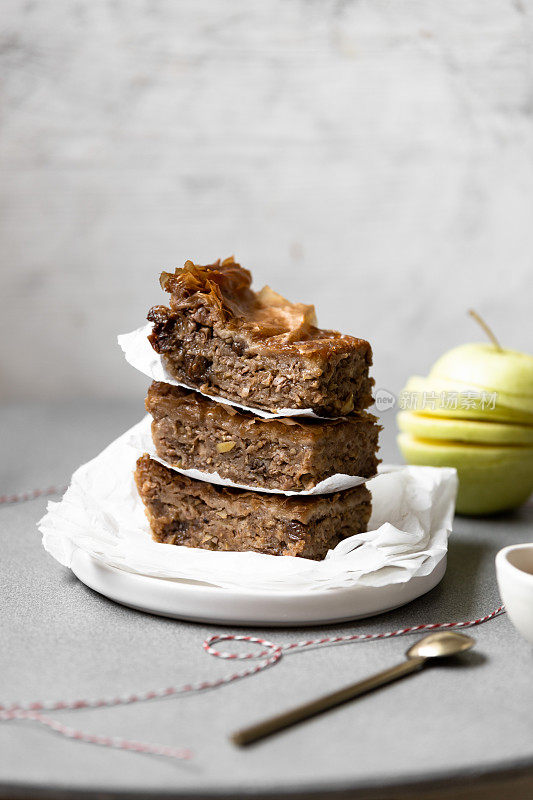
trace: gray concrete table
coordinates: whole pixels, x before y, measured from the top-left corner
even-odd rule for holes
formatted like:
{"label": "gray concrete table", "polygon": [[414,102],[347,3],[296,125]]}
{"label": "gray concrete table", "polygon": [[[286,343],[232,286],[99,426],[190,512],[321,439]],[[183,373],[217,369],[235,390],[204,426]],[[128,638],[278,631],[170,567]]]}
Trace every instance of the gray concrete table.
{"label": "gray concrete table", "polygon": [[[127,707],[55,714],[58,719],[91,732],[191,747],[195,755],[188,763],[107,749],[66,740],[34,724],[20,721],[0,724],[0,797],[60,797],[66,794],[106,797],[301,796],[398,796],[400,791],[428,786],[473,785],[485,778],[527,775],[533,770],[533,653],[504,615],[474,630],[478,647],[459,664],[437,666],[243,751],[228,743],[228,731],[357,679],[399,660],[412,638],[331,647],[285,656],[279,664],[263,673],[213,691]],[[43,551],[35,524],[45,510],[45,499],[0,507],[1,543],[1,622],[2,700],[63,699],[130,692],[229,674],[235,665],[208,657],[201,643],[215,628],[154,617],[116,605],[85,587]],[[67,482],[71,472],[141,416],[141,403],[129,406],[73,403],[66,405],[5,407],[0,412],[2,455],[0,492],[19,492]],[[483,520],[457,518],[450,548],[448,572],[440,586],[424,597],[399,610],[368,620],[344,626],[307,630],[305,637],[360,631],[384,631],[419,623],[476,618],[499,605],[493,562],[495,551],[505,544],[533,539],[531,506],[506,516]],[[301,638],[301,630],[253,631],[281,643]],[[386,417],[385,458],[394,457],[394,419]]]}

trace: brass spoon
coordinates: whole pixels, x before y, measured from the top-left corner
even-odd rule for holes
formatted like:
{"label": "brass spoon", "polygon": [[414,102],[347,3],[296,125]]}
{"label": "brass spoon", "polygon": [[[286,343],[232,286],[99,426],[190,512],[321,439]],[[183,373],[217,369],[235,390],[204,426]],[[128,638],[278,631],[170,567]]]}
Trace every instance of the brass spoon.
{"label": "brass spoon", "polygon": [[475,642],[473,638],[457,632],[446,631],[432,633],[422,638],[406,651],[407,660],[370,677],[266,720],[234,733],[230,736],[234,743],[241,746],[249,744],[287,727],[368,692],[376,688],[421,669],[428,659],[455,655],[471,648]]}

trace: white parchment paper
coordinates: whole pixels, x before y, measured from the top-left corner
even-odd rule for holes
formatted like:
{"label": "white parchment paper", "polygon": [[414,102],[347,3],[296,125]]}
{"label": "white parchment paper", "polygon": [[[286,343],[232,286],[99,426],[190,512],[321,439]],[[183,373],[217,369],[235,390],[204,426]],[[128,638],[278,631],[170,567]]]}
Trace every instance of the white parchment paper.
{"label": "white parchment paper", "polygon": [[135,461],[142,451],[131,445],[131,429],[110,445],[94,459],[74,472],[70,486],[60,502],[49,502],[46,514],[39,523],[45,549],[60,563],[68,567],[77,547],[109,565],[135,573],[175,580],[195,581],[221,587],[275,591],[321,590],[359,584],[378,586],[404,582],[417,575],[429,575],[446,553],[448,536],[451,531],[457,486],[456,470],[449,468],[413,467],[383,467],[380,475],[367,483],[372,494],[373,510],[368,532],[352,536],[341,543],[320,562],[288,556],[272,556],[255,553],[217,552],[157,543],[151,539],[143,505],[137,493],[133,478]]}
{"label": "white parchment paper", "polygon": [[128,363],[153,380],[192,389],[215,401],[231,405],[238,408],[249,411],[265,419],[271,419],[281,417],[296,416],[319,417],[310,409],[279,409],[275,412],[270,412],[247,406],[219,396],[207,394],[197,388],[178,381],[169,374],[160,355],[155,352],[147,338],[152,330],[153,325],[149,324],[129,333],[120,335],[116,338]]}
{"label": "white parchment paper", "polygon": [[132,428],[127,443],[138,451],[147,453],[160,463],[174,470],[191,478],[220,485],[275,494],[283,494],[289,496],[300,496],[330,493],[362,484],[369,479],[359,476],[352,476],[344,474],[336,474],[325,479],[311,489],[298,491],[285,491],[236,483],[220,476],[217,472],[205,472],[194,468],[186,469],[179,468],[159,457],[156,451],[151,435],[151,416],[147,415],[143,420]]}

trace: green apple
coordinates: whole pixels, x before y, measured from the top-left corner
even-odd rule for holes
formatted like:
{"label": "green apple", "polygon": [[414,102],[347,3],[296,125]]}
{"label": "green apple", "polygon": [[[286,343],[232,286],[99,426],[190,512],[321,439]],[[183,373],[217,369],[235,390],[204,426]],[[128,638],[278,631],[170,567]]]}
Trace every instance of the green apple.
{"label": "green apple", "polygon": [[456,508],[459,513],[471,515],[481,515],[494,513],[517,507],[526,501],[533,490],[533,446],[497,446],[448,442],[417,438],[408,433],[400,433],[398,437],[398,445],[406,461],[410,464],[415,464],[440,467],[444,466],[457,468],[459,487]]}
{"label": "green apple", "polygon": [[442,379],[459,384],[470,385],[478,389],[509,395],[517,395],[529,402],[529,407],[533,409],[533,355],[499,347],[491,343],[472,343],[461,345],[447,352],[436,361],[429,374],[430,378]]}
{"label": "green apple", "polygon": [[487,444],[498,445],[529,445],[533,447],[533,426],[496,422],[490,422],[473,419],[434,417],[423,414],[406,411],[400,411],[397,416],[397,421],[400,431],[410,434],[418,439],[443,441]]}
{"label": "green apple", "polygon": [[406,410],[418,411],[431,416],[442,416],[452,418],[467,418],[527,424],[533,424],[533,398],[482,388],[474,385],[432,376],[428,377],[412,376],[400,394],[400,407]]}
{"label": "green apple", "polygon": [[467,514],[487,514],[515,507],[526,501],[533,489],[533,356],[501,347],[494,334],[478,314],[471,310],[470,314],[486,332],[491,342],[466,344],[453,348],[436,361],[427,377],[412,376],[400,396],[399,431],[398,444],[407,462],[411,464],[456,467],[459,479],[458,511]]}

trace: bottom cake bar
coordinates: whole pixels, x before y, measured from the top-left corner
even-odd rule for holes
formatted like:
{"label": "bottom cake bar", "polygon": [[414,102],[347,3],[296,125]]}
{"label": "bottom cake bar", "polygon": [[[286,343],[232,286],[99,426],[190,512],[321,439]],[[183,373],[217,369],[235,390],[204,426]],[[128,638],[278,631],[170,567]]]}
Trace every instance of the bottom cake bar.
{"label": "bottom cake bar", "polygon": [[154,541],[220,551],[254,551],[267,554],[297,556],[320,560],[343,539],[366,530],[371,511],[371,496],[366,486],[361,485],[331,494],[298,497],[256,492],[220,486],[192,479],[162,465],[145,454],[138,459],[135,474],[136,485],[145,506]]}

